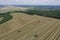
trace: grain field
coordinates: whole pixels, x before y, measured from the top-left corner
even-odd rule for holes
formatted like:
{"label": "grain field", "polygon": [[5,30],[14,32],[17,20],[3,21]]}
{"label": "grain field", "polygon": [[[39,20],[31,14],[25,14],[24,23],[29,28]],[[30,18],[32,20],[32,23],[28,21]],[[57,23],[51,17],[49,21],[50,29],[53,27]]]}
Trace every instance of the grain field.
{"label": "grain field", "polygon": [[[11,14],[13,17],[14,18],[2,24],[0,24],[0,40],[60,40],[60,19],[58,19],[46,17],[34,15],[33,16],[31,15],[26,14],[22,13],[11,13]],[[1,17],[1,19],[2,19],[2,18]]]}

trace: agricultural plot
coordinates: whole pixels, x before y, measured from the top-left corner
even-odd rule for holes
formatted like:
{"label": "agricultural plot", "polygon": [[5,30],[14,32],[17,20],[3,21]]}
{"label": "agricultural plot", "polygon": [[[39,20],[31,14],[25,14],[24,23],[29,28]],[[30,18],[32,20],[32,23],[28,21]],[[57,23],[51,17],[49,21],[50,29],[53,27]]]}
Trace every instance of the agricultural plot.
{"label": "agricultural plot", "polygon": [[[17,12],[17,10],[15,14],[15,11],[11,12],[10,12],[9,16],[10,14],[13,18],[12,19],[1,24],[0,25],[0,40],[60,40],[60,19],[58,19],[47,17],[42,16],[38,15],[30,15],[26,14],[30,12]],[[0,22],[3,18],[4,17],[0,17]],[[6,17],[6,15],[2,15],[5,17]],[[1,16],[1,15],[0,14],[0,16]]]}
{"label": "agricultural plot", "polygon": [[11,12],[11,14],[13,17],[14,18],[9,21],[5,22],[5,23],[0,25],[0,40],[55,40],[53,39],[57,40],[58,39],[59,40],[60,30],[60,20],[58,19],[57,19],[46,17],[34,15],[34,16],[21,13],[19,14],[20,13],[16,13],[12,14]]}

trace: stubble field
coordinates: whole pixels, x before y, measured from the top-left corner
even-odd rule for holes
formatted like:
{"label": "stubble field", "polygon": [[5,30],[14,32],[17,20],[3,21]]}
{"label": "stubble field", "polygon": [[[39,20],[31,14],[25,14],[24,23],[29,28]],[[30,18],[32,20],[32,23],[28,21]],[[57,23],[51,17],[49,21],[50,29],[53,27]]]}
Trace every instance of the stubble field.
{"label": "stubble field", "polygon": [[4,23],[0,25],[0,40],[59,40],[60,38],[59,34],[60,36],[60,20],[58,19],[57,19],[46,17],[34,15],[32,16],[33,15],[29,15],[21,13],[20,14],[18,13],[11,14],[13,13],[10,14],[13,16],[13,20],[12,18],[11,20]]}

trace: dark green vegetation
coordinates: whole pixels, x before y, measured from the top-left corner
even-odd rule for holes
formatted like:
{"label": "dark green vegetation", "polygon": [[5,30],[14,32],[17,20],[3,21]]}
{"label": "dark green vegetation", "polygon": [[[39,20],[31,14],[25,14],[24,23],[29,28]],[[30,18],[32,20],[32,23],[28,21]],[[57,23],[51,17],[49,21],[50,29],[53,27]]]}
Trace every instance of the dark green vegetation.
{"label": "dark green vegetation", "polygon": [[60,19],[60,10],[58,10],[50,11],[52,10],[48,11],[44,11],[38,10],[34,9],[36,10],[28,10],[24,12],[31,15],[36,15],[49,17]]}
{"label": "dark green vegetation", "polygon": [[4,17],[4,19],[0,21],[0,24],[5,23],[7,21],[8,21],[13,18],[10,14],[11,13],[25,13],[31,15],[36,15],[49,17],[60,19],[60,10],[56,10],[52,11],[51,10],[49,11],[45,11],[33,9],[29,9],[25,11],[18,11],[16,10],[4,13],[0,13],[0,17]]}
{"label": "dark green vegetation", "polygon": [[0,13],[0,17],[4,17],[0,22],[0,24],[2,24],[6,22],[7,21],[8,21],[13,18],[10,14],[11,13],[19,13],[24,11],[19,11],[15,10],[17,11],[11,11],[4,13]]}
{"label": "dark green vegetation", "polygon": [[13,18],[12,16],[6,13],[6,14],[1,13],[0,16],[0,17],[4,17],[3,20],[0,21],[0,24],[5,23],[7,21],[8,21]]}

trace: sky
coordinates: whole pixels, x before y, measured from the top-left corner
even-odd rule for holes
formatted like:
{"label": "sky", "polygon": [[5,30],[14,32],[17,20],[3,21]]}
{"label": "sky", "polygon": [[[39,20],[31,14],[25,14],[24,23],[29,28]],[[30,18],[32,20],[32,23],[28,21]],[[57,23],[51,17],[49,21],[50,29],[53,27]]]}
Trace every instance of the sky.
{"label": "sky", "polygon": [[0,5],[60,5],[60,0],[0,0]]}

